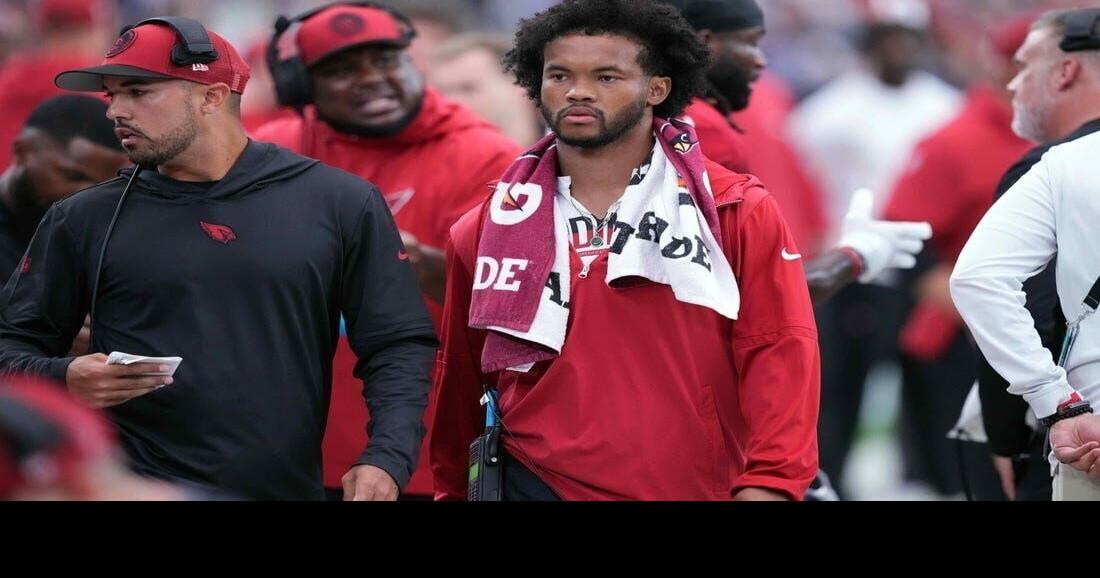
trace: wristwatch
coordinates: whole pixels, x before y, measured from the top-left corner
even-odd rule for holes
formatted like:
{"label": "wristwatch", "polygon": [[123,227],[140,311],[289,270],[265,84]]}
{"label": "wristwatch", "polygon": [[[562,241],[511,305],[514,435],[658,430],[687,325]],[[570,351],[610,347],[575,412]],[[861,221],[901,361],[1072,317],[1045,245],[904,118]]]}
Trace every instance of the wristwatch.
{"label": "wristwatch", "polygon": [[1060,421],[1088,413],[1093,413],[1093,408],[1087,400],[1083,400],[1080,395],[1075,392],[1069,400],[1059,405],[1056,413],[1041,419],[1041,423],[1048,429],[1054,424]]}

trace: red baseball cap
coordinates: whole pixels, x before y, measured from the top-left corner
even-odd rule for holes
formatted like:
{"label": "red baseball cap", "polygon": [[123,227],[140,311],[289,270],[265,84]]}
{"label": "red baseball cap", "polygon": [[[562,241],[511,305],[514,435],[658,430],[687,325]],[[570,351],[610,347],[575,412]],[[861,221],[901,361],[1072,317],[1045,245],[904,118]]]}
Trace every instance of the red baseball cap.
{"label": "red baseball cap", "polygon": [[173,28],[161,23],[147,23],[131,29],[122,34],[107,53],[101,65],[87,68],[62,72],[53,80],[59,88],[76,91],[93,92],[103,92],[103,76],[157,79],[182,79],[206,85],[221,83],[227,84],[233,92],[242,93],[249,78],[249,67],[234,47],[223,38],[212,32],[207,32],[218,55],[217,59],[209,63],[177,65],[171,60],[171,53],[176,44],[182,42]]}
{"label": "red baseball cap", "polygon": [[298,52],[305,65],[310,66],[321,60],[338,52],[361,45],[374,44],[393,46],[403,48],[408,46],[413,35],[410,27],[386,10],[374,7],[345,5],[335,5],[320,11],[306,19],[301,25],[296,36]]}
{"label": "red baseball cap", "polygon": [[8,376],[0,384],[0,499],[6,499],[19,490],[38,487],[47,487],[57,483],[80,485],[85,465],[108,456],[115,452],[116,444],[114,429],[104,417],[96,412],[78,405],[61,386],[26,376]]}

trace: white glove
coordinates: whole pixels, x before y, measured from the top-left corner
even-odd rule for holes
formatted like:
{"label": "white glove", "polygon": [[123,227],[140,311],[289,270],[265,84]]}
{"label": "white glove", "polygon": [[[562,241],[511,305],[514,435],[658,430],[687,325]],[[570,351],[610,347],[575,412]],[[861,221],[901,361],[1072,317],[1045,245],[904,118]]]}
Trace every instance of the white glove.
{"label": "white glove", "polygon": [[873,193],[867,189],[859,189],[853,193],[851,203],[843,224],[842,237],[836,246],[851,248],[861,255],[865,266],[859,280],[862,284],[872,281],[889,268],[906,269],[914,268],[916,262],[916,256],[923,249],[924,241],[932,237],[932,230],[928,222],[902,222],[880,221],[872,219],[872,211],[874,199]]}

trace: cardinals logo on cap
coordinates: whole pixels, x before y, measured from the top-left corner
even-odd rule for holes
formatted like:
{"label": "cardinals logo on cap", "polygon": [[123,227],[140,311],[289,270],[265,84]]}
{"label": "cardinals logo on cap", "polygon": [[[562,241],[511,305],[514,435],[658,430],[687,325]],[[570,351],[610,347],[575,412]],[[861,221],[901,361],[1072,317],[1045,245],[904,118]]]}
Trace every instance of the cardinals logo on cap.
{"label": "cardinals logo on cap", "polygon": [[330,21],[330,28],[332,32],[342,36],[353,36],[362,32],[366,26],[364,19],[360,15],[349,13],[344,13],[336,16]]}
{"label": "cardinals logo on cap", "polygon": [[105,55],[106,58],[111,58],[119,54],[124,51],[132,45],[136,39],[137,35],[136,30],[132,29],[127,31],[119,37]]}

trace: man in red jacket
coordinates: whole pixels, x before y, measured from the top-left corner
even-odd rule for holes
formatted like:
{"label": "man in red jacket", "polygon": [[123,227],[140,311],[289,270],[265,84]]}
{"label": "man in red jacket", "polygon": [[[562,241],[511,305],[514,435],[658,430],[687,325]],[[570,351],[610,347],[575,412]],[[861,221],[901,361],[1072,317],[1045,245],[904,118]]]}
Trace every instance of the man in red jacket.
{"label": "man in red jacket", "polygon": [[766,33],[763,13],[754,0],[665,0],[678,7],[711,51],[712,59],[708,72],[708,91],[690,103],[684,113],[694,124],[705,154],[714,161],[733,171],[753,174],[768,184],[805,255],[812,257],[821,254],[828,226],[823,206],[821,192],[784,136],[784,121],[793,100],[779,79],[763,74],[767,61],[759,45]]}
{"label": "man in red jacket", "polygon": [[[805,256],[804,267],[813,302],[819,306],[853,282],[870,283],[888,269],[913,267],[923,242],[932,233],[926,224],[896,223],[874,220],[868,191],[855,194],[851,212],[845,218],[839,240],[828,238],[830,224],[824,215],[821,190],[785,136],[780,120],[788,113],[791,99],[774,80],[763,75],[767,62],[760,45],[766,33],[764,15],[756,0],[663,0],[678,7],[712,54],[705,93],[692,101],[684,115],[694,123],[705,154],[728,169],[755,175],[768,185]],[[822,466],[836,480],[840,476],[833,449],[835,439],[847,439],[856,422],[847,410],[858,409],[862,377],[854,390],[845,379],[833,379],[846,356],[836,346],[848,342],[823,338],[824,368],[822,424]],[[835,303],[821,311],[821,332],[832,331]]]}
{"label": "man in red jacket", "polygon": [[[1030,32],[1030,17],[1003,24],[989,40],[982,68],[983,76],[967,92],[965,104],[954,120],[916,145],[909,166],[896,184],[885,212],[886,218],[928,220],[935,234],[924,256],[920,274],[911,274],[915,304],[898,339],[903,377],[901,427],[907,478],[929,482],[934,490],[947,496],[964,490],[956,455],[958,447],[942,433],[951,430],[978,374],[976,353],[952,300],[948,282],[955,262],[980,220],[994,203],[992,194],[1007,169],[1031,147],[1012,131],[1011,93],[1005,88],[1016,72],[1012,57]],[[976,464],[967,459],[969,488],[975,497],[988,498],[997,492],[988,459],[978,453]]]}
{"label": "man in red jacket", "polygon": [[840,289],[856,281],[869,282],[888,269],[912,267],[926,234],[914,235],[916,229],[909,223],[896,224],[864,218],[846,220],[841,238],[835,245],[823,246],[827,227],[819,187],[806,171],[801,160],[776,126],[775,117],[784,113],[767,110],[768,106],[782,110],[786,96],[775,80],[761,79],[767,61],[759,45],[766,32],[763,12],[755,0],[661,0],[678,8],[713,55],[707,71],[707,90],[691,101],[683,114],[695,127],[705,155],[728,170],[755,175],[769,186],[803,251],[807,281],[815,304],[823,302]]}
{"label": "man in red jacket", "polygon": [[10,164],[12,153],[12,142],[19,133],[32,110],[46,99],[63,93],[52,81],[59,72],[98,63],[102,56],[103,48],[113,41],[115,12],[113,3],[102,0],[43,0],[32,5],[31,14],[34,29],[31,38],[34,43],[9,57],[0,70],[0,124],[0,172]]}
{"label": "man in red jacket", "polygon": [[[298,57],[307,72],[308,103],[300,116],[277,120],[256,130],[254,138],[271,142],[357,175],[375,184],[383,192],[406,244],[407,256],[416,270],[430,312],[438,330],[442,314],[445,274],[443,249],[448,229],[461,215],[490,193],[488,186],[522,150],[485,121],[426,86],[406,51],[415,33],[403,15],[380,8],[333,3],[310,15],[298,16],[302,23],[293,38]],[[335,358],[333,392],[323,449],[326,487],[339,496],[343,477],[365,447],[368,420],[352,370],[356,359],[342,336]],[[418,469],[403,493],[407,496],[432,496],[432,483],[427,464],[427,442],[425,438]],[[275,82],[287,84],[286,76],[278,74],[279,63],[273,63]],[[435,405],[430,402],[424,418],[430,425]]]}
{"label": "man in red jacket", "polygon": [[491,200],[467,214],[451,231],[443,350],[435,379],[438,402],[431,453],[438,499],[466,497],[468,445],[481,431],[486,411],[478,404],[486,386],[499,395],[504,499],[800,500],[817,471],[816,426],[820,372],[813,313],[797,248],[774,200],[755,178],[729,171],[703,157],[689,124],[671,120],[704,86],[707,50],[674,9],[651,0],[568,0],[523,22],[507,62],[554,132],[508,169]]}

